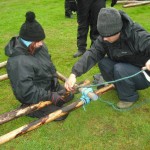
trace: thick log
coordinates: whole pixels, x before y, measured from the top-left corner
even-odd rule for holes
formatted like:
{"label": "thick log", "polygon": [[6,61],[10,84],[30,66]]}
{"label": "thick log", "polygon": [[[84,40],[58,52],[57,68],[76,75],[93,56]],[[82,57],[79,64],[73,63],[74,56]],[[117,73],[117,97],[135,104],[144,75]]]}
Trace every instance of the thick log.
{"label": "thick log", "polygon": [[3,74],[5,75],[0,75],[0,81],[3,81],[8,79],[8,74]]}
{"label": "thick log", "polygon": [[130,4],[123,5],[124,8],[133,7],[143,5],[150,4],[150,1],[142,1],[144,2],[140,1],[142,2],[137,3],[139,2]]}
{"label": "thick log", "polygon": [[19,108],[14,110],[0,115],[0,125],[12,120],[22,116],[28,114],[32,112],[40,109],[51,104],[53,102],[49,101],[44,101],[42,102],[41,102],[37,104],[33,104],[29,106]]}
{"label": "thick log", "polygon": [[[74,102],[71,104],[56,111],[36,121],[34,121],[29,124],[23,126],[4,135],[0,137],[0,144],[3,144],[17,137],[22,135],[39,127],[56,119],[69,113],[69,112],[74,110],[84,105],[84,102],[79,100],[75,102]],[[106,92],[102,91],[104,92],[98,92],[99,90],[95,93],[99,93],[102,94]],[[111,90],[112,88],[112,86],[108,86],[110,87]],[[108,92],[108,89],[107,90]]]}
{"label": "thick log", "polygon": [[0,68],[5,67],[7,63],[7,61],[2,62],[0,64]]}

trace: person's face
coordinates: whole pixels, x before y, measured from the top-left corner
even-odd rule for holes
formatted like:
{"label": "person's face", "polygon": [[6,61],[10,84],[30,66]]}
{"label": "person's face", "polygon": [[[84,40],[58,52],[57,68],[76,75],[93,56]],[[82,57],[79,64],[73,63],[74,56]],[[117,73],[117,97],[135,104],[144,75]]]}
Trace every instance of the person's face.
{"label": "person's face", "polygon": [[35,42],[34,48],[38,48],[42,46],[43,45],[43,41],[37,41],[39,42]]}
{"label": "person's face", "polygon": [[103,40],[109,42],[109,43],[113,43],[117,41],[118,40],[120,36],[120,31],[119,33],[112,36],[107,37],[103,37]]}

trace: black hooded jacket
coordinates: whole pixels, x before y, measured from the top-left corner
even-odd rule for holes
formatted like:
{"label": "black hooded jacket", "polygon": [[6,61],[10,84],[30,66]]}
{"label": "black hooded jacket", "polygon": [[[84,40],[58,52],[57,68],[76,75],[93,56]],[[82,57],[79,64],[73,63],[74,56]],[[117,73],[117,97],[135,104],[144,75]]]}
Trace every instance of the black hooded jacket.
{"label": "black hooded jacket", "polygon": [[7,70],[9,78],[11,82],[12,87],[14,94],[18,100],[22,103],[28,104],[37,103],[40,101],[49,100],[50,98],[51,92],[50,90],[53,79],[56,72],[56,70],[51,60],[51,58],[49,54],[48,55],[48,50],[45,44],[41,47],[37,49],[34,55],[32,55],[27,51],[27,47],[23,44],[19,37],[13,37],[5,48],[5,53],[9,58],[7,64]]}
{"label": "black hooded jacket", "polygon": [[122,11],[119,11],[121,15],[123,23],[123,26],[121,32],[120,39],[113,43],[109,43],[104,41],[100,35],[89,50],[85,52],[81,59],[74,65],[71,72],[77,76],[81,76],[84,72],[85,73],[89,70],[100,60],[107,54],[108,57],[112,60],[118,62],[130,63],[141,68],[141,67],[145,66],[145,64],[150,58],[150,33],[149,33],[138,24],[133,22],[129,17],[129,16]]}

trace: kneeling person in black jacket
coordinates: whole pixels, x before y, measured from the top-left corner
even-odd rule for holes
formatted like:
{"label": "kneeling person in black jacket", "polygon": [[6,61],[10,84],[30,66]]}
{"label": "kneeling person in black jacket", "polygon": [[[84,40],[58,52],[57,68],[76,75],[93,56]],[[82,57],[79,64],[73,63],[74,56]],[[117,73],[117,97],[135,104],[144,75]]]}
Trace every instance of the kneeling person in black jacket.
{"label": "kneeling person in black jacket", "polygon": [[[53,105],[45,107],[30,114],[27,116],[40,118],[58,109],[60,109],[63,104],[69,101],[74,97],[71,93],[66,99],[62,99],[62,95],[66,92],[65,88],[59,84],[56,74],[56,68],[51,60],[51,56],[49,55],[48,50],[44,42],[45,34],[43,29],[41,25],[35,20],[35,16],[34,12],[26,12],[26,21],[21,25],[19,36],[15,37],[12,37],[8,44],[6,45],[5,50],[5,54],[9,57],[7,65],[7,71],[15,97],[21,102],[23,106],[27,106],[33,104],[39,103],[41,101],[45,101],[52,100]],[[58,119],[58,120],[62,120],[66,118],[66,116]]]}
{"label": "kneeling person in black jacket", "polygon": [[[147,70],[145,73],[150,76],[150,34],[142,27],[138,24],[132,21],[132,20],[127,14],[122,11],[119,11],[113,8],[102,8],[99,13],[97,23],[97,27],[99,34],[98,38],[94,42],[90,49],[86,51],[80,60],[74,65],[72,69],[72,73],[69,78],[65,84],[66,89],[70,91],[72,90],[72,88],[76,81],[76,77],[78,77],[90,70],[97,62],[103,77],[106,81],[110,81],[124,78],[140,72],[144,66]],[[138,96],[138,91],[149,87],[150,85],[149,79],[147,78],[145,74],[141,73],[133,77],[114,83],[120,100],[117,104],[118,108],[122,108],[123,109],[131,107],[138,99],[139,95]]]}

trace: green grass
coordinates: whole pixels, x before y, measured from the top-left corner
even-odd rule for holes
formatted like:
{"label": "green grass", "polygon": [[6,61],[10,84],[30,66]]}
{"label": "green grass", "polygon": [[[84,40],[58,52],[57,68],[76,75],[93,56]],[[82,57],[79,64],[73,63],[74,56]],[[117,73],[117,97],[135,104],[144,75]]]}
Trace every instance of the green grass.
{"label": "green grass", "polygon": [[[86,106],[86,111],[80,108],[72,112],[64,122],[51,122],[35,130],[28,133],[0,146],[0,150],[67,150],[140,150],[150,150],[150,104],[146,104],[127,112],[120,112],[116,111],[106,104],[99,101],[95,101]],[[27,10],[35,11],[37,19],[42,25],[46,33],[46,37],[45,41],[47,44],[52,57],[52,59],[58,71],[67,76],[70,74],[72,66],[78,59],[71,58],[77,49],[76,44],[77,26],[76,15],[74,15],[74,19],[66,19],[64,16],[64,0],[28,0],[24,1],[14,0],[0,0],[0,49],[0,62],[4,61],[8,58],[4,54],[4,48],[5,46],[12,36],[17,35],[21,26],[25,19],[24,15]],[[0,113],[8,112],[18,107],[20,104],[14,97],[10,85],[9,80],[0,83]],[[148,5],[130,8],[122,8],[122,5],[117,5],[114,7],[123,10],[129,14],[132,19],[142,25],[146,29],[150,32],[150,14],[149,16],[150,5]],[[0,126],[0,136],[20,127],[34,120],[34,119],[24,116]],[[116,103],[118,102],[118,98],[115,89],[102,96],[103,99]],[[77,80],[80,81],[87,79],[92,80],[92,76],[99,71],[97,66],[96,66]],[[139,91],[140,97],[138,103],[139,105],[141,101],[149,97],[150,89]],[[5,73],[5,69],[1,69],[0,74]],[[75,97],[74,101],[80,97],[80,93]],[[90,45],[90,41],[88,38],[88,45]],[[109,1],[107,6],[110,6]]]}

